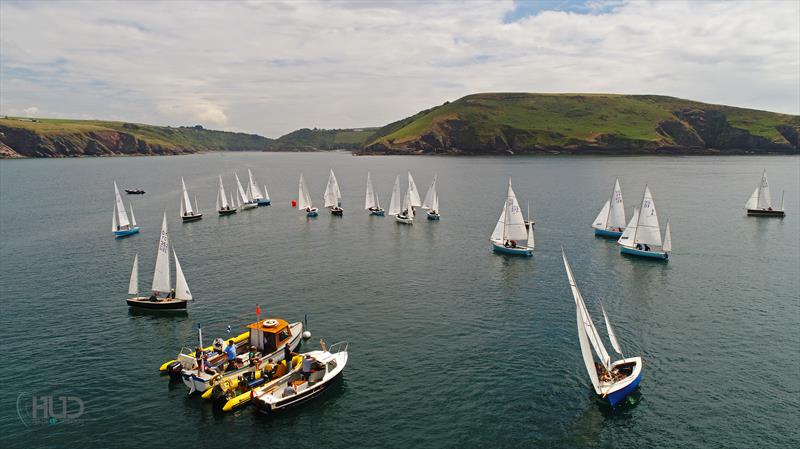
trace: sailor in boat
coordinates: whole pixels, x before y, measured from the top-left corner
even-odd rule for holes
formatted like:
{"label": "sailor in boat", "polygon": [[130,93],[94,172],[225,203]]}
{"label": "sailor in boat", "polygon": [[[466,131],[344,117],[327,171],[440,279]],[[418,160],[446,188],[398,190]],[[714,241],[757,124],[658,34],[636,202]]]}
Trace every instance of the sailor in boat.
{"label": "sailor in boat", "polygon": [[263,374],[268,380],[272,380],[274,375],[277,370],[277,366],[274,362],[274,358],[269,358],[267,364],[264,366],[263,370]]}
{"label": "sailor in boat", "polygon": [[234,339],[230,339],[225,349],[225,352],[227,356],[227,365],[225,368],[226,371],[235,370],[236,368],[236,359],[237,355],[236,350]]}
{"label": "sailor in boat", "polygon": [[296,394],[296,391],[292,383],[287,383],[287,385],[284,389],[283,393],[283,397],[287,397]]}

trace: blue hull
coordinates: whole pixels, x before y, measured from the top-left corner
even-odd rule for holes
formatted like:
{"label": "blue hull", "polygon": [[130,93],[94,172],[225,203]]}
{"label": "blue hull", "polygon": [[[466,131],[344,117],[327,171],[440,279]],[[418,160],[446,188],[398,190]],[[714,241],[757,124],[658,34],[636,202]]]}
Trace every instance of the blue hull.
{"label": "blue hull", "polygon": [[628,255],[642,257],[655,259],[667,261],[669,257],[669,254],[664,252],[654,251],[645,251],[627,247],[621,245],[621,254],[626,254]]}
{"label": "blue hull", "polygon": [[385,215],[385,211],[383,210],[379,210],[381,211],[370,211],[370,215],[379,216],[383,216]]}
{"label": "blue hull", "polygon": [[268,199],[261,199],[257,201],[257,205],[260,206],[267,206],[271,205],[271,201]]}
{"label": "blue hull", "polygon": [[641,380],[642,374],[640,372],[636,379],[623,389],[614,392],[608,395],[606,398],[609,402],[612,408],[622,401],[635,390],[638,386]]}
{"label": "blue hull", "polygon": [[428,220],[432,220],[436,221],[440,220],[440,216],[438,214],[434,215],[430,214],[427,214],[427,218]]}
{"label": "blue hull", "polygon": [[493,248],[495,252],[499,253],[512,255],[519,256],[532,256],[534,251],[530,249],[514,248],[506,247],[502,245],[498,245],[493,243]]}
{"label": "blue hull", "polygon": [[310,212],[307,212],[307,217],[316,217],[318,216],[318,212],[314,211]]}
{"label": "blue hull", "polygon": [[119,238],[128,236],[139,233],[140,229],[141,228],[137,226],[129,230],[127,230],[113,231],[114,234],[116,238]]}
{"label": "blue hull", "polygon": [[594,235],[596,236],[610,238],[614,238],[618,239],[624,233],[622,232],[613,231],[607,230],[601,230],[595,229],[594,231]]}

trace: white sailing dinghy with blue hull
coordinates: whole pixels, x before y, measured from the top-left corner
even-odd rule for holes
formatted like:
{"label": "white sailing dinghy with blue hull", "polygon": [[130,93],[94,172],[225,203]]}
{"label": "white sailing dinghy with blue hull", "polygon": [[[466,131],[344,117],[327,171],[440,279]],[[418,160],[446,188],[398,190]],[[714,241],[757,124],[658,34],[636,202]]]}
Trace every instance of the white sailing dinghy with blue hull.
{"label": "white sailing dinghy with blue hull", "polygon": [[314,207],[302,174],[301,172],[299,183],[298,198],[297,205],[297,209],[306,213],[307,217],[318,217],[318,209]]}
{"label": "white sailing dinghy with blue hull", "polygon": [[596,236],[613,238],[617,239],[622,236],[626,223],[623,200],[620,185],[617,177],[612,193],[611,198],[606,202],[594,221],[592,227]]}
{"label": "white sailing dinghy with blue hull", "polygon": [[621,254],[664,260],[668,260],[671,249],[671,235],[669,222],[667,222],[663,240],[661,234],[656,207],[650,189],[646,185],[641,207],[634,211],[634,215],[619,240]]}
{"label": "white sailing dinghy with blue hull", "polygon": [[114,180],[115,202],[112,223],[112,231],[116,238],[124,237],[138,233],[141,228],[137,226],[133,210],[132,203],[129,203],[130,211],[130,219],[129,219],[116,183]]}
{"label": "white sailing dinghy with blue hull", "polygon": [[438,193],[436,187],[438,175],[434,175],[434,177],[431,185],[429,188],[421,207],[427,210],[427,219],[435,221],[440,220],[439,207],[439,202]]}
{"label": "white sailing dinghy with blue hull", "polygon": [[203,215],[199,210],[197,204],[197,200],[195,197],[195,204],[193,209],[183,177],[181,177],[182,193],[180,200],[180,215],[183,223],[201,220]]}
{"label": "white sailing dinghy with blue hull", "polygon": [[375,192],[371,179],[370,171],[367,175],[366,193],[365,204],[365,209],[369,211],[371,215],[380,216],[384,216],[385,212],[383,208],[380,207],[380,203],[378,197]]}
{"label": "white sailing dinghy with blue hull", "polygon": [[332,169],[331,168],[329,177],[323,197],[324,201],[324,207],[328,207],[332,215],[337,216],[343,216],[343,209],[341,205],[342,194],[338,184],[338,182]]}
{"label": "white sailing dinghy with blue hull", "polygon": [[[562,248],[562,256],[576,307],[576,318],[578,335],[584,364],[595,391],[601,398],[608,401],[611,407],[615,407],[636,389],[641,381],[643,364],[641,357],[624,358],[613,363],[588,312],[580,291],[576,284],[572,270]],[[601,308],[609,339],[616,353],[623,356],[620,346],[604,308],[601,303]],[[592,349],[600,361],[596,363],[592,353]]]}
{"label": "white sailing dinghy with blue hull", "polygon": [[782,193],[780,209],[774,209],[772,203],[771,193],[767,177],[766,170],[764,170],[759,186],[755,189],[745,206],[746,210],[748,216],[775,217],[785,217],[784,200],[784,194]]}
{"label": "white sailing dinghy with blue hull", "polygon": [[[506,200],[497,223],[490,238],[494,251],[499,253],[522,256],[532,256],[535,244],[534,239],[534,231],[533,226],[525,227],[525,220],[509,179],[509,181]],[[527,239],[527,244],[522,246],[519,242]]]}
{"label": "white sailing dinghy with blue hull", "polygon": [[265,184],[263,194],[260,190],[250,169],[248,169],[248,175],[249,179],[248,190],[249,196],[252,202],[254,202],[259,206],[267,206],[271,204]]}

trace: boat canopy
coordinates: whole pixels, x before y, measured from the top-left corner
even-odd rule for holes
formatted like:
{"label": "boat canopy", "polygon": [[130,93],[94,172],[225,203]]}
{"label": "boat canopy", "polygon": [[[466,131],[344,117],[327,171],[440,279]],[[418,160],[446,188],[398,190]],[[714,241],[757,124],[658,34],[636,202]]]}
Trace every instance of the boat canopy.
{"label": "boat canopy", "polygon": [[264,352],[270,353],[275,351],[291,338],[291,332],[288,324],[285,320],[278,318],[267,318],[251,324],[247,326],[250,330],[250,344]]}

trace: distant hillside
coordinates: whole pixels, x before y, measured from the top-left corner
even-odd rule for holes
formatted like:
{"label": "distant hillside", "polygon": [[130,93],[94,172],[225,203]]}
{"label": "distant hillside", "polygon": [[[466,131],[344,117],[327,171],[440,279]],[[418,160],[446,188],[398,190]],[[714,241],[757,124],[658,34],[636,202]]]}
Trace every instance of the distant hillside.
{"label": "distant hillside", "polygon": [[49,119],[0,118],[0,157],[53,157],[182,154],[210,151],[262,151],[267,149],[272,140],[261,136],[250,134],[208,130],[201,127],[165,127],[121,122]]}
{"label": "distant hillside", "polygon": [[763,111],[709,104],[663,96],[643,95],[488,93],[471,95],[424,111],[381,128],[369,137],[360,154],[510,154],[543,152],[560,153],[682,153],[689,154],[774,152],[797,153],[800,117]]}
{"label": "distant hillside", "polygon": [[362,148],[367,139],[378,129],[376,128],[336,129],[313,129],[303,128],[282,136],[271,143],[270,148],[274,150],[308,151],[346,149],[353,150]]}

